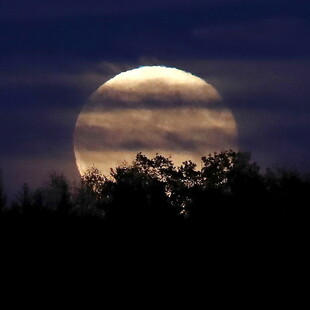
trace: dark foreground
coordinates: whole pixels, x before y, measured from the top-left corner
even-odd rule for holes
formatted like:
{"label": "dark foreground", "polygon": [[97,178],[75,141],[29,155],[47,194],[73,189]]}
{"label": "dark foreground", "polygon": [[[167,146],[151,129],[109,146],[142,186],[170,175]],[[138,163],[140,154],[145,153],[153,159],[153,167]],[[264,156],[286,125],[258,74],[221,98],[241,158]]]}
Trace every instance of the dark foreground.
{"label": "dark foreground", "polygon": [[308,225],[308,219],[297,214],[284,214],[280,217],[266,217],[258,212],[235,215],[223,212],[211,212],[207,218],[174,220],[170,221],[161,220],[127,221],[123,219],[111,220],[94,217],[68,216],[60,215],[32,217],[18,216],[10,214],[2,216],[0,226],[2,265],[2,280],[13,297],[26,295],[26,299],[41,305],[37,296],[43,297],[43,304],[63,304],[65,299],[68,305],[82,304],[86,307],[95,302],[104,305],[108,303],[121,306],[124,301],[127,305],[150,304],[159,306],[166,305],[206,306],[215,302],[222,305],[250,305],[283,304],[295,306],[301,301],[300,297],[305,291],[302,279],[305,275],[308,244],[308,236],[306,232]]}
{"label": "dark foreground", "polygon": [[[260,173],[257,165],[245,154],[230,151],[203,158],[204,164],[199,172],[191,162],[175,168],[169,159],[158,156],[150,160],[139,153],[133,166],[117,168],[113,175],[113,180],[105,178],[95,169],[90,170],[82,179],[80,186],[73,190],[62,176],[54,175],[43,188],[32,191],[25,185],[13,205],[3,207],[0,213],[0,231],[2,263],[2,272],[7,272],[14,288],[22,278],[23,288],[29,286],[30,280],[36,275],[38,286],[52,278],[58,282],[51,292],[60,287],[67,289],[78,284],[82,297],[84,289],[95,284],[89,277],[94,277],[99,284],[93,292],[105,285],[113,288],[120,299],[121,294],[138,284],[136,296],[150,293],[150,284],[157,287],[151,300],[157,300],[157,292],[165,287],[169,296],[173,297],[172,291],[177,289],[179,300],[183,300],[187,292],[194,286],[197,292],[203,288],[202,296],[219,287],[227,286],[230,292],[242,282],[239,289],[243,302],[248,294],[256,293],[251,304],[257,304],[266,290],[275,297],[275,290],[294,287],[303,282],[296,278],[304,275],[309,241],[309,201],[310,179],[288,171]],[[105,291],[98,291],[98,296],[107,298]],[[220,288],[220,300],[227,297]]]}

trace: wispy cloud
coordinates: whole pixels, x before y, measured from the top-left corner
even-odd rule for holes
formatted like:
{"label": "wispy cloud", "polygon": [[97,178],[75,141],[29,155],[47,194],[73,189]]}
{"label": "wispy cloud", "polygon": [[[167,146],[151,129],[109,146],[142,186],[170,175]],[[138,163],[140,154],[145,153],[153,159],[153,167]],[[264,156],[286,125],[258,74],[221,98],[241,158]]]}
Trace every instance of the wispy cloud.
{"label": "wispy cloud", "polygon": [[224,145],[228,148],[236,147],[236,125],[232,115],[228,110],[216,111],[204,109],[177,108],[179,109],[154,110],[117,110],[103,113],[83,113],[80,117],[78,122],[75,142],[77,148],[81,150],[95,150],[113,149],[134,150],[138,152],[144,149],[169,149],[174,150],[191,149],[194,151],[202,151],[206,149],[221,149]]}

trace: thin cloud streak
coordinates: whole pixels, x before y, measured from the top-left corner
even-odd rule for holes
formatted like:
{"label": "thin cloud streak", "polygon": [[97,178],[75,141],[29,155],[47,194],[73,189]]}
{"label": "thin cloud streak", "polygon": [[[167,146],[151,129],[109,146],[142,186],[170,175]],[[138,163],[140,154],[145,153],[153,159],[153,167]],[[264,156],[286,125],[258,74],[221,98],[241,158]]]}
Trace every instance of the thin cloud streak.
{"label": "thin cloud streak", "polygon": [[[104,160],[104,165],[100,162],[98,153],[102,152],[109,158],[111,158],[110,153],[122,151],[122,155],[127,152],[131,154],[141,152],[139,151],[156,153],[162,151],[166,154],[173,154],[173,156],[178,156],[178,154],[186,153],[188,158],[182,157],[185,160],[191,157],[199,158],[209,152],[218,151],[225,149],[237,149],[237,133],[236,124],[233,116],[228,109],[220,111],[204,109],[184,108],[178,108],[176,109],[164,109],[152,110],[128,109],[109,111],[98,113],[83,113],[79,118],[75,132],[74,145],[78,166],[90,166],[93,164],[102,166],[109,165],[108,161]],[[122,157],[113,159],[113,163],[121,163]]]}

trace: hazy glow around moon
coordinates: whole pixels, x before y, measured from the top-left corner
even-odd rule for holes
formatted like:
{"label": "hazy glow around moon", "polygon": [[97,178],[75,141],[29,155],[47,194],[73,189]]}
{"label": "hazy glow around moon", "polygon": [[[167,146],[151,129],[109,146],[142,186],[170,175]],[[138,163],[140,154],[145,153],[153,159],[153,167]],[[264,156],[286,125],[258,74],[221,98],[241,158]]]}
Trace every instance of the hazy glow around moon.
{"label": "hazy glow around moon", "polygon": [[185,160],[191,159],[198,162],[202,156],[215,151],[237,147],[236,141],[237,135],[236,124],[232,113],[221,105],[221,97],[214,88],[203,80],[191,74],[178,69],[159,66],[146,66],[121,73],[105,83],[92,95],[79,116],[76,126],[74,138],[75,155],[78,168],[81,174],[93,164],[108,175],[110,169],[120,165],[124,160],[130,163],[138,152],[142,152],[148,156],[153,157],[157,153],[167,156],[171,155],[174,162],[178,165]]}

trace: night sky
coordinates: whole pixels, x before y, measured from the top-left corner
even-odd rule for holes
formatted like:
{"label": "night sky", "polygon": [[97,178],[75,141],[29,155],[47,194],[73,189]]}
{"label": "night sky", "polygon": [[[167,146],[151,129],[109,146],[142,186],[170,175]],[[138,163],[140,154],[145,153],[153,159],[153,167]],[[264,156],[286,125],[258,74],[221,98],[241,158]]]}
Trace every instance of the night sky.
{"label": "night sky", "polygon": [[303,172],[310,171],[310,104],[310,0],[304,0],[190,0],[160,0],[154,1],[130,0],[68,0],[0,0],[0,166],[7,192],[15,191],[25,182],[37,187],[51,171],[62,171],[71,181],[78,177],[78,172],[75,164],[72,139],[76,120],[88,97],[103,83],[120,72],[144,65],[163,65],[188,71],[204,79],[218,90],[233,113],[238,125],[240,150],[251,151],[253,158],[262,168],[280,166],[297,169]]}

